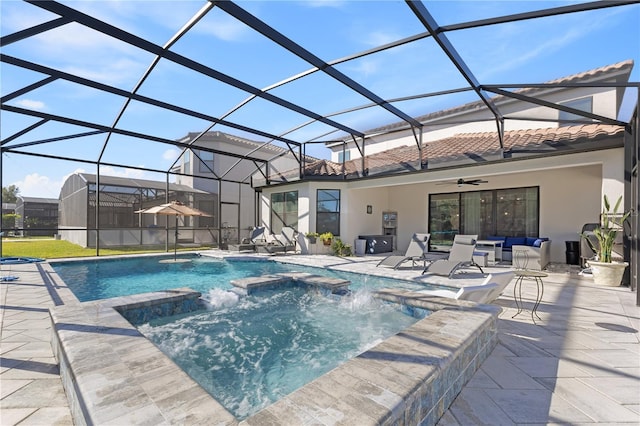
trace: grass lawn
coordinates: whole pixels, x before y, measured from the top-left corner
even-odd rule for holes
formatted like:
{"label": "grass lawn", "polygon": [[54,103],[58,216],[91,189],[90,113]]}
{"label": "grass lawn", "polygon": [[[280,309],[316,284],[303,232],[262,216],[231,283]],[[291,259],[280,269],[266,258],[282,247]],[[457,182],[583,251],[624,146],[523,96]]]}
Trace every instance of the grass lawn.
{"label": "grass lawn", "polygon": [[[95,256],[96,252],[95,248],[84,248],[64,240],[44,239],[39,238],[14,240],[7,238],[2,238],[2,257],[34,257],[48,259],[82,257]],[[165,252],[165,246],[145,247],[133,246],[135,247],[100,248],[100,255],[138,254],[139,253],[160,253]],[[182,248],[178,247],[178,251],[183,250],[194,250],[194,248]],[[207,249],[210,247],[200,247],[200,249]]]}

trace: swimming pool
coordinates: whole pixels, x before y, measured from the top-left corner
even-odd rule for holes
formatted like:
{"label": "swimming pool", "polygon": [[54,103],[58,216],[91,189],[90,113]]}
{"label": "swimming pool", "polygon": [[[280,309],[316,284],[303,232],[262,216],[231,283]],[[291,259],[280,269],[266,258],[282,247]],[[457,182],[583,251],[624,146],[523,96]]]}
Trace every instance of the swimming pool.
{"label": "swimming pool", "polygon": [[191,262],[177,263],[161,263],[156,255],[138,257],[60,262],[50,263],[54,269],[81,302],[96,300],[169,289],[188,287],[203,294],[212,289],[231,289],[230,280],[281,272],[302,271],[350,280],[352,289],[357,289],[363,286],[374,288],[391,287],[413,289],[424,289],[426,285],[380,277],[295,265],[288,265],[269,260],[227,260],[205,256],[192,256]]}
{"label": "swimming pool", "polygon": [[[412,283],[352,273],[295,265],[288,265],[269,260],[227,260],[202,256],[183,263],[161,263],[157,257],[142,257],[53,263],[53,267],[80,301],[89,301],[167,289],[186,287],[201,292],[208,306],[206,311],[161,318],[138,326],[139,330],[215,398],[239,419],[244,419],[416,322],[418,318],[403,314],[398,305],[380,302],[371,296],[371,289],[403,285],[415,287]],[[296,285],[286,285],[282,288],[265,290],[249,295],[239,295],[229,281],[241,278],[291,271],[305,272],[351,280],[352,293],[343,297],[331,296]]]}
{"label": "swimming pool", "polygon": [[[256,407],[263,403],[269,405],[246,419],[253,424],[303,424],[312,419],[333,419],[348,424],[359,424],[363,418],[380,423],[434,424],[495,345],[498,309],[485,305],[478,307],[467,302],[449,301],[443,303],[397,288],[417,285],[408,281],[383,279],[359,274],[336,272],[327,269],[290,266],[291,271],[308,270],[313,273],[332,276],[360,277],[354,286],[366,289],[389,286],[396,287],[376,295],[406,311],[424,311],[428,315],[375,345],[378,340],[374,335],[373,347],[339,365],[273,403],[257,401]],[[142,336],[132,324],[142,324],[138,309],[160,314],[169,300],[176,305],[168,312],[185,312],[187,300],[197,300],[199,294],[185,290],[139,294],[134,280],[124,286],[133,295],[83,303],[83,310],[74,304],[55,306],[51,311],[54,333],[52,344],[60,356],[61,374],[67,395],[74,401],[72,413],[80,424],[88,417],[112,422],[114,416],[133,420],[142,408],[183,423],[185,415],[205,423],[215,419],[229,423],[238,420],[217,401],[228,397],[240,417],[252,412],[249,401],[253,396],[234,400],[222,393],[209,398],[203,384],[197,385],[178,364],[167,357],[149,339]],[[219,329],[210,337],[197,330],[183,329],[180,322],[207,312],[180,315],[152,322],[142,327],[156,328],[147,333],[165,333],[171,338],[183,333],[187,337],[168,349],[179,352],[188,347],[200,352],[194,356],[204,358],[216,353],[216,347],[206,346],[232,336],[258,312],[255,305],[249,304],[249,320],[228,323],[234,332],[220,333]],[[202,292],[215,311],[234,313],[253,297],[259,297],[258,302],[269,305],[280,297],[301,301],[290,305],[298,315],[319,300],[306,298],[319,294],[250,294],[244,296],[209,285],[210,290]],[[222,355],[235,358],[247,351],[251,356],[270,353],[254,344],[270,339],[254,335],[246,344],[231,337],[232,349]],[[348,316],[329,325],[323,322],[328,316],[321,314],[315,324],[322,324],[329,337],[319,341],[338,340],[336,331],[353,332],[354,324]],[[342,299],[338,308],[365,311],[357,296],[352,299]],[[222,375],[215,364],[200,368],[205,381]],[[278,313],[288,305],[275,304],[274,319],[266,322],[262,316],[257,325],[262,327],[282,319]],[[294,338],[281,339],[289,349],[292,342],[303,342],[314,330]],[[272,277],[255,280],[245,270],[241,283],[271,282]],[[201,323],[216,330],[215,320],[202,315]],[[349,338],[358,346],[364,333],[359,330]],[[260,266],[280,270],[284,265],[267,261]],[[305,283],[297,272],[278,274]],[[182,279],[175,283],[162,283],[161,288],[175,288],[185,283]],[[283,373],[276,369],[275,373],[261,375],[272,382]],[[114,309],[132,316],[131,324],[122,316],[113,314]],[[390,306],[371,306],[373,316]],[[97,384],[96,374],[114,378]],[[246,266],[244,262],[228,261],[227,266]],[[311,279],[309,283],[322,289],[326,286]],[[248,380],[257,375],[244,373],[241,378]],[[120,262],[114,265],[122,268],[132,264]],[[328,302],[337,304],[338,298],[330,296]],[[130,415],[121,411],[124,406],[131,408]],[[270,284],[259,291],[273,291]],[[80,359],[93,363],[89,370],[87,362],[76,363]],[[98,330],[99,334],[86,332],[88,328]],[[217,278],[204,276],[208,283]],[[272,356],[282,364],[282,356]],[[274,334],[282,327],[272,326]],[[342,265],[332,261],[330,267]],[[135,394],[146,398],[130,398]],[[70,322],[81,327],[69,327]],[[222,316],[222,324],[229,318]]]}

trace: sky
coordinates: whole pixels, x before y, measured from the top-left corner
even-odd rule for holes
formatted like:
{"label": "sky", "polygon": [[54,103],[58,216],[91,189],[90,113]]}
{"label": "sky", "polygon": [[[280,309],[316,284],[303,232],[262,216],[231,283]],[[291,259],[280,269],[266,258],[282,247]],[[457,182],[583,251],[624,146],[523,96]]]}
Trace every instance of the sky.
{"label": "sky", "polygon": [[[298,141],[331,140],[346,135],[318,122],[296,129],[310,118],[256,98],[234,112],[234,107],[249,98],[248,93],[185,68],[163,58],[144,81],[142,77],[154,62],[154,55],[71,22],[42,34],[2,46],[2,53],[128,91],[140,85],[137,93],[232,122]],[[490,84],[539,83],[631,59],[636,63],[630,80],[640,82],[640,4],[445,33],[478,82]],[[101,174],[163,180],[164,175],[130,167],[168,170],[181,153],[174,147],[123,136],[92,135],[30,146],[30,142],[89,131],[87,127],[49,121],[13,139],[14,135],[38,123],[38,119],[2,109],[0,113],[0,137],[7,147],[24,143],[23,153],[45,153],[49,158],[6,152],[2,158],[2,186],[16,185],[23,196],[57,198],[63,182],[72,172],[96,173],[96,166],[88,161],[122,164],[132,167],[101,166]],[[327,63],[427,31],[404,1],[366,1],[310,0],[304,1],[240,1],[235,3]],[[171,51],[261,90],[312,68],[310,64],[273,43],[216,6],[170,46]],[[96,123],[173,140],[209,129],[210,121],[173,113],[136,101],[126,104],[123,97],[59,80],[6,101],[6,105]],[[386,100],[467,86],[465,81],[432,39],[424,39],[335,66],[342,74]],[[208,2],[203,1],[120,1],[61,2],[162,47]],[[370,99],[346,89],[329,76],[319,71],[270,90],[270,94],[325,116],[371,103]],[[572,4],[565,1],[436,1],[423,3],[440,26]],[[0,1],[0,32],[3,37],[56,18],[54,14],[19,0]],[[471,93],[394,102],[394,106],[411,116],[420,115],[477,100]],[[399,117],[381,108],[368,108],[331,117],[344,126],[361,131],[400,121]],[[0,88],[3,97],[46,77],[2,61],[0,65]],[[212,128],[261,142],[270,139],[218,124]],[[635,91],[625,98],[620,119],[627,120],[635,103]],[[308,145],[307,154],[328,159],[328,150],[321,144]],[[75,158],[80,161],[63,161],[53,157]]]}

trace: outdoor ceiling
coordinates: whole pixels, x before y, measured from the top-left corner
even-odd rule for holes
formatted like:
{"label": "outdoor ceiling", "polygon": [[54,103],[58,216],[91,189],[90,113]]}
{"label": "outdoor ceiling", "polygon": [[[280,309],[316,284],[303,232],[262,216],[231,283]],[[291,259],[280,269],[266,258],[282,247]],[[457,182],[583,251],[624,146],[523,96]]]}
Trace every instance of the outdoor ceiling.
{"label": "outdoor ceiling", "polygon": [[[159,173],[171,170],[185,145],[176,141],[190,132],[219,131],[321,157],[327,157],[324,142],[354,140],[359,143],[375,128],[403,121],[418,136],[421,125],[414,117],[480,100],[499,129],[506,118],[490,99],[497,93],[508,96],[514,90],[640,56],[640,1],[568,2],[426,2],[402,1],[314,2],[257,1],[63,2],[30,0],[23,2],[4,2],[1,47],[2,96],[0,133],[3,167],[39,167],[35,158],[134,168]],[[606,26],[608,18],[628,14],[627,25]],[[586,29],[600,31],[598,47],[582,35]],[[629,117],[595,117],[601,122],[624,125]],[[172,159],[164,157],[168,146],[177,148]],[[579,114],[565,106],[545,105]],[[30,163],[20,163],[26,155]],[[47,98],[45,107],[38,99]]]}

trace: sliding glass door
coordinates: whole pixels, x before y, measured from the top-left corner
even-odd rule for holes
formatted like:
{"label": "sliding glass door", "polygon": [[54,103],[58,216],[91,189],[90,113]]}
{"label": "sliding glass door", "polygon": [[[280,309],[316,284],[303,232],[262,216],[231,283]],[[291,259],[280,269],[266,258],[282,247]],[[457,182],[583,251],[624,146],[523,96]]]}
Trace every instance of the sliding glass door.
{"label": "sliding glass door", "polygon": [[524,188],[516,188],[437,194],[431,194],[429,198],[429,229],[432,245],[451,245],[455,234],[467,234],[478,235],[480,239],[493,235],[508,236],[538,236],[539,228],[539,187],[528,187]]}

